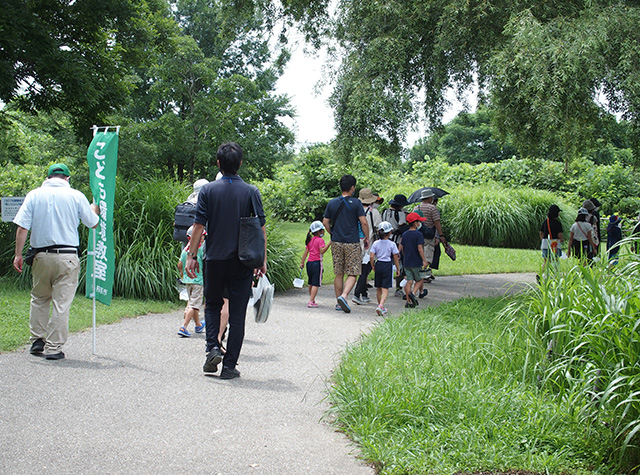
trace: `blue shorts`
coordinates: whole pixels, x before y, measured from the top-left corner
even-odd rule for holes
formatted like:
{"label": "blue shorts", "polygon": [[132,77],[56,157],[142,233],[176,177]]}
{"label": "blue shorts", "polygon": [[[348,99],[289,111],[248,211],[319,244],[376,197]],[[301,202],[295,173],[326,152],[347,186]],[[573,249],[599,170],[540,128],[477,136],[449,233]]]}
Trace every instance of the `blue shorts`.
{"label": "blue shorts", "polygon": [[321,284],[322,265],[322,261],[308,261],[306,265],[307,272],[308,278],[308,285],[313,286],[319,287]]}
{"label": "blue shorts", "polygon": [[393,266],[391,261],[386,262],[384,261],[377,261],[375,264],[375,269],[374,286],[377,288],[393,288]]}

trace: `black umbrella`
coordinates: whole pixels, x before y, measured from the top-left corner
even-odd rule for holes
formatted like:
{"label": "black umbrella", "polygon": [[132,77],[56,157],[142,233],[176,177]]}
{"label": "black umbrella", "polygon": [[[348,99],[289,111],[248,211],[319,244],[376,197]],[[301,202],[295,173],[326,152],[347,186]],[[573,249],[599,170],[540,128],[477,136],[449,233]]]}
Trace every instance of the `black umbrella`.
{"label": "black umbrella", "polygon": [[449,194],[448,192],[440,188],[436,187],[424,187],[419,189],[412,193],[408,199],[409,203],[415,203],[421,201],[421,195],[423,190],[431,190],[434,194],[434,198],[440,198],[444,196]]}

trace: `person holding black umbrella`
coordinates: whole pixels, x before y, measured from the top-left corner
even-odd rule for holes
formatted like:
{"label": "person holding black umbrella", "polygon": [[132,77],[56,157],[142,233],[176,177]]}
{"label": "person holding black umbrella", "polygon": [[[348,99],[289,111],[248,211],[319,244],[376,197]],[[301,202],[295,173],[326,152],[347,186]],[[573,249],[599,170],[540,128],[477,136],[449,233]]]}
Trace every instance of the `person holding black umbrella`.
{"label": "person holding black umbrella", "polygon": [[424,251],[425,259],[430,266],[433,261],[436,246],[439,242],[446,246],[447,242],[442,230],[440,215],[439,211],[434,203],[435,193],[430,189],[424,189],[421,194],[421,199],[422,203],[416,208],[416,211],[420,211],[426,219],[423,225],[429,228],[435,228],[435,232],[434,237],[425,241]]}

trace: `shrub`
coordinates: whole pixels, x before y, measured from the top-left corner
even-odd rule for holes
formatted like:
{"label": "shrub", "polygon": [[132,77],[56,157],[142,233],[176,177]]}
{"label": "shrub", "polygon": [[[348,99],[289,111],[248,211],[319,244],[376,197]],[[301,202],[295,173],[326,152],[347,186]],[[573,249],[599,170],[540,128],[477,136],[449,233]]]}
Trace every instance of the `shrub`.
{"label": "shrub", "polygon": [[463,244],[494,247],[521,248],[533,248],[539,246],[539,230],[551,204],[557,204],[565,211],[562,216],[564,228],[569,230],[571,213],[567,212],[570,207],[556,198],[552,193],[524,188],[512,189],[500,187],[496,185],[482,185],[473,187],[459,187],[451,190],[451,194],[439,201],[438,206],[441,212],[442,224],[451,240]]}

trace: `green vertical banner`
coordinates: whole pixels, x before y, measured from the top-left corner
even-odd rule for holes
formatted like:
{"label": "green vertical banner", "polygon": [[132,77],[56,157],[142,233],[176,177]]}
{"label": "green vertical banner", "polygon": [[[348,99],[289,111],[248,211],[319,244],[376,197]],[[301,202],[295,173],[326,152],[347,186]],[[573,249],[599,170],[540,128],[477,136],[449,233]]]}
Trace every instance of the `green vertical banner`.
{"label": "green vertical banner", "polygon": [[94,201],[100,208],[100,219],[97,227],[91,230],[88,245],[88,250],[86,284],[86,297],[93,298],[95,281],[95,298],[103,304],[110,305],[112,296],[115,261],[113,230],[113,212],[116,178],[118,139],[118,128],[113,132],[109,132],[106,127],[103,132],[97,131],[88,149],[87,156],[90,173],[90,184]]}

